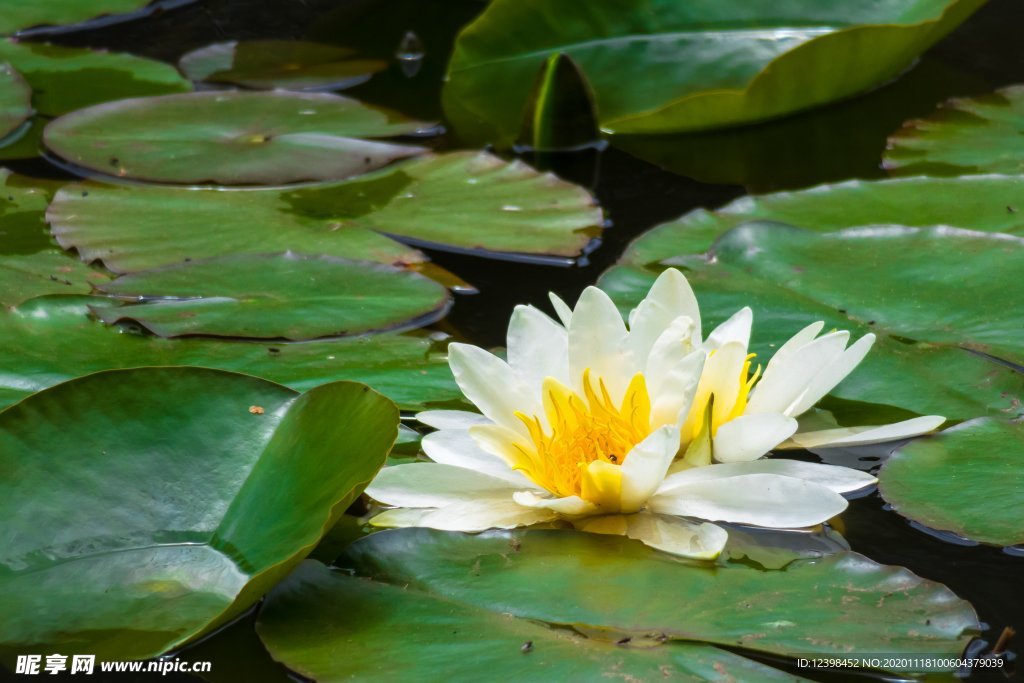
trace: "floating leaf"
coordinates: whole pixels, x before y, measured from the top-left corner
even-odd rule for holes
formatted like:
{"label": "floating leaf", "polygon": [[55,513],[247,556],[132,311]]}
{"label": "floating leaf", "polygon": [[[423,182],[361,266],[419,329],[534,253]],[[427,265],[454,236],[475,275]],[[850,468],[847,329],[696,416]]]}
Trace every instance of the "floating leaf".
{"label": "floating leaf", "polygon": [[124,98],[187,92],[192,86],[171,65],[133,55],[0,39],[0,61],[7,61],[22,74],[33,90],[33,106],[41,115],[56,116],[96,104]]}
{"label": "floating leaf", "polygon": [[915,175],[926,173],[949,175],[976,173],[1024,173],[1024,85],[1005,88],[989,95],[971,99],[953,99],[940,106],[939,110],[928,118],[909,121],[890,138],[883,162],[889,171],[902,175]]}
{"label": "floating leaf", "polygon": [[99,290],[115,297],[140,302],[124,306],[93,306],[93,310],[106,322],[132,319],[160,336],[201,335],[299,340],[421,326],[444,316],[451,302],[446,288],[426,277],[405,269],[329,257],[288,254],[278,255],[247,255],[223,257],[130,274],[98,286]]}
{"label": "floating leaf", "polygon": [[87,294],[108,280],[108,276],[91,268],[69,255],[58,250],[51,250],[28,254],[0,255],[0,306],[15,306],[34,297],[55,294]]}
{"label": "floating leaf", "polygon": [[359,139],[423,133],[429,125],[337,95],[310,93],[209,91],[159,97],[128,99],[96,106],[63,116],[48,125],[43,137],[48,148],[68,161],[97,172],[140,180],[184,184],[211,182],[228,185],[281,184],[307,180],[339,179],[373,170],[396,160],[424,153],[425,148]]}
{"label": "floating leaf", "polygon": [[0,255],[18,254],[22,255],[51,250],[56,246],[47,231],[44,212],[55,191],[63,183],[46,180],[34,179],[11,173],[8,169],[0,168]]}
{"label": "floating leaf", "polygon": [[300,395],[282,386],[248,376],[197,368],[148,368],[98,373],[45,390],[0,413],[0,512],[6,520],[0,552],[0,599],[5,617],[0,622],[0,645],[6,661],[16,652],[90,652],[102,659],[137,659],[155,656],[210,631],[247,609],[310,551],[381,466],[397,432],[398,414],[393,404],[361,384],[333,383]]}
{"label": "floating leaf", "polygon": [[1021,511],[1024,507],[1024,430],[1020,422],[989,418],[982,418],[959,425],[936,436],[911,442],[895,452],[885,463],[879,475],[879,486],[882,496],[901,514],[934,529],[949,531],[974,540],[997,545],[1024,544],[1024,525],[1021,521]]}
{"label": "floating leaf", "polygon": [[[25,33],[47,33],[60,26],[81,24],[96,18],[102,18],[107,23],[131,18],[141,10],[151,4],[151,0],[91,0],[84,2],[73,0],[33,0],[29,2],[13,2],[5,4],[3,12],[0,16],[0,35],[12,34],[21,30],[39,28]],[[168,2],[152,2],[153,6],[182,5],[190,0],[172,0]],[[125,15],[120,17],[111,15]]]}
{"label": "floating leaf", "polygon": [[0,408],[57,383],[102,370],[149,366],[205,366],[263,377],[302,392],[335,380],[353,380],[365,383],[394,400],[402,409],[416,411],[431,407],[462,406],[462,396],[448,369],[443,343],[416,334],[386,334],[297,343],[231,341],[199,338],[165,339],[108,326],[87,317],[87,305],[96,301],[85,297],[63,298],[37,298],[11,311],[0,312],[0,335],[6,352],[0,355]]}
{"label": "floating leaf", "polygon": [[483,670],[491,680],[598,680],[609,676],[634,681],[663,679],[696,683],[712,680],[798,681],[795,677],[714,647],[690,643],[673,643],[658,647],[637,647],[588,638],[567,628],[552,628],[487,609],[396,586],[358,579],[307,560],[271,592],[258,617],[257,632],[274,657],[307,678],[324,682],[357,679],[418,680],[431,679],[441,670],[448,681],[478,681]]}
{"label": "floating leaf", "polygon": [[[713,568],[685,563],[619,536],[604,536],[568,531],[489,532],[478,536],[416,528],[378,532],[353,543],[339,561],[340,566],[352,566],[357,573],[453,602],[556,625],[584,626],[639,635],[663,634],[671,639],[696,641],[785,656],[873,654],[958,656],[979,626],[974,610],[942,585],[927,581],[902,568],[879,565],[860,555],[846,551],[817,561],[792,563],[785,571],[763,571],[740,563]],[[915,666],[911,661],[892,667]]]}
{"label": "floating leaf", "polygon": [[364,82],[373,74],[387,68],[387,62],[380,60],[360,59],[353,50],[321,43],[286,40],[257,40],[244,42],[234,41],[213,44],[188,53],[179,60],[179,68],[190,80],[232,84],[255,89],[285,89],[290,90],[329,89],[334,90],[354,86]]}
{"label": "floating leaf", "polygon": [[0,160],[16,160],[33,159],[39,157],[42,152],[42,132],[49,119],[39,116],[31,116],[25,125],[11,134],[0,143]]}
{"label": "floating leaf", "polygon": [[[684,254],[679,257],[698,296],[708,329],[748,304],[755,314],[753,346],[763,364],[780,345],[807,324],[822,319],[828,328],[849,329],[854,336],[874,332],[880,337],[862,364],[832,392],[841,398],[900,407],[921,414],[939,414],[951,419],[967,419],[992,411],[1012,411],[1024,397],[1024,374],[960,347],[963,343],[1013,358],[1020,358],[1020,334],[1013,332],[1013,303],[1020,295],[1007,285],[1005,269],[1024,258],[1021,238],[939,228],[864,228],[824,234],[773,224],[749,224],[724,234],[714,246],[710,261],[701,255]],[[600,283],[625,311],[637,304],[653,283],[658,271],[620,265],[604,274]],[[971,290],[961,286],[970,280]]]}
{"label": "floating leaf", "polygon": [[56,238],[64,248],[75,248],[85,260],[101,259],[114,272],[129,272],[227,254],[292,251],[390,263],[419,263],[425,256],[371,231],[379,231],[412,243],[488,256],[541,255],[578,256],[598,233],[603,220],[601,210],[586,190],[517,162],[508,163],[486,153],[457,152],[418,159],[350,181],[290,190],[259,190],[229,191],[129,186],[114,187],[90,183],[72,185],[58,193],[46,214]]}
{"label": "floating leaf", "polygon": [[450,65],[444,94],[446,111],[461,135],[506,144],[514,140],[536,70],[551,53],[563,52],[579,64],[594,90],[603,127],[617,133],[648,133],[708,129],[771,118],[859,93],[897,76],[918,55],[971,15],[985,0],[882,0],[870,3],[823,3],[807,0],[786,3],[733,0],[698,4],[656,0],[642,4],[621,0],[592,5],[578,2],[553,5],[542,0],[494,0],[477,20],[460,33]]}
{"label": "floating leaf", "polygon": [[15,130],[32,114],[31,97],[31,90],[19,73],[7,64],[0,64],[0,138],[6,137]]}
{"label": "floating leaf", "polygon": [[796,191],[743,197],[713,212],[698,210],[648,231],[632,243],[622,258],[623,262],[644,265],[685,254],[704,253],[719,235],[740,224],[754,220],[775,221],[820,231],[831,231],[864,225],[951,226],[987,232],[1000,232],[1024,236],[1024,177],[991,175],[951,179],[915,177],[878,181],[851,181]]}

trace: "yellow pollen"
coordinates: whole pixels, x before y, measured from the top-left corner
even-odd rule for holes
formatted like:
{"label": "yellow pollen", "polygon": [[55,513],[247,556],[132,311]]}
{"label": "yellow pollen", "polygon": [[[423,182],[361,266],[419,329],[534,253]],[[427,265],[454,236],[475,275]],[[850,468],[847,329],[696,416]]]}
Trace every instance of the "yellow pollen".
{"label": "yellow pollen", "polygon": [[650,433],[650,399],[643,375],[638,373],[632,379],[620,405],[615,405],[602,379],[598,378],[596,387],[587,368],[583,375],[583,396],[578,394],[551,377],[546,379],[543,386],[544,411],[549,427],[546,431],[539,417],[516,412],[516,417],[527,427],[534,447],[532,453],[517,446],[524,456],[521,470],[536,483],[559,496],[583,495],[584,469],[597,460],[620,467],[632,448]]}

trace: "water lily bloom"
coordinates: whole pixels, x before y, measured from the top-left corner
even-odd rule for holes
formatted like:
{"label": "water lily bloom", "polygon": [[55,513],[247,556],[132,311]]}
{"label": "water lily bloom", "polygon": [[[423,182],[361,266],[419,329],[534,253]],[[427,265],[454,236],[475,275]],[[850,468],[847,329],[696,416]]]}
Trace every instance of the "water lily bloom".
{"label": "water lily bloom", "polygon": [[811,324],[782,346],[761,373],[747,350],[753,313],[746,307],[703,338],[697,301],[682,272],[667,269],[625,322],[611,299],[600,288],[586,288],[574,310],[552,294],[552,301],[560,323],[530,305],[516,307],[508,328],[507,361],[473,345],[451,344],[449,364],[461,391],[481,412],[426,411],[417,419],[438,430],[424,437],[421,448],[432,461],[385,467],[366,492],[384,505],[395,506],[370,520],[377,526],[420,526],[469,532],[563,521],[590,532],[623,534],[670,553],[711,559],[721,552],[728,535],[715,521],[788,529],[818,525],[846,509],[844,494],[876,482],[872,475],[848,468],[789,460],[760,458],[776,446],[852,445],[907,437],[935,429],[943,418],[921,418],[883,427],[841,428],[798,434],[796,417],[811,408],[859,363],[875,338],[869,334],[847,348],[849,332],[821,334],[823,323]]}

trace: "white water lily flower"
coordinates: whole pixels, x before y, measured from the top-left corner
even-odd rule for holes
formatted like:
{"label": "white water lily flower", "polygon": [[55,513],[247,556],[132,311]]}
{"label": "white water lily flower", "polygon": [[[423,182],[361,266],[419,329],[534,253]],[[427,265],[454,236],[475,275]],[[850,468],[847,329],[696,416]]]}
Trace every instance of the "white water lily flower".
{"label": "white water lily flower", "polygon": [[[728,534],[710,520],[786,529],[817,525],[843,511],[848,504],[841,494],[876,482],[869,474],[842,467],[785,460],[756,460],[770,449],[789,440],[820,441],[826,433],[796,435],[796,416],[823,396],[859,362],[871,339],[844,350],[847,333],[815,338],[823,325],[810,326],[780,348],[762,377],[748,377],[751,312],[746,308],[703,339],[697,300],[680,271],[666,271],[628,318],[628,328],[609,296],[595,287],[586,288],[574,310],[552,295],[561,324],[531,306],[517,306],[509,324],[506,361],[482,349],[461,343],[449,346],[449,362],[458,385],[481,412],[426,411],[417,418],[438,430],[424,437],[421,448],[434,462],[404,464],[383,469],[366,493],[391,508],[370,520],[377,526],[419,526],[471,532],[565,520],[588,532],[623,534],[657,548],[689,557],[713,558],[721,552]],[[895,425],[859,434],[863,438],[903,438],[908,429]],[[846,446],[859,435],[848,430],[828,430]]]}

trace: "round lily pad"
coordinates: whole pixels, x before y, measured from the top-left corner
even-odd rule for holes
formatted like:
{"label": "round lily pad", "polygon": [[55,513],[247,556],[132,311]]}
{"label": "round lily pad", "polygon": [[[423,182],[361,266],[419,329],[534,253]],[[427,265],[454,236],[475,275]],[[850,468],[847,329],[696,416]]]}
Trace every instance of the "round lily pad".
{"label": "round lily pad", "polygon": [[4,138],[16,129],[32,114],[31,97],[31,90],[19,73],[8,64],[0,64],[0,138]]}
{"label": "round lily pad", "polygon": [[95,106],[63,116],[48,125],[43,138],[49,149],[69,162],[100,173],[139,180],[183,184],[211,182],[225,185],[280,184],[313,180],[340,179],[374,170],[395,160],[425,153],[425,148],[361,139],[424,133],[431,125],[336,95],[313,93],[209,91],[157,97],[129,99]]}
{"label": "round lily pad", "polygon": [[465,407],[464,401],[447,365],[444,339],[417,333],[367,335],[301,343],[263,342],[194,337],[167,339],[116,326],[109,326],[88,316],[88,304],[97,301],[89,297],[37,297],[10,311],[0,311],[0,335],[6,352],[0,355],[0,409],[54,384],[101,370],[150,366],[203,366],[260,376],[302,392],[335,380],[353,380],[365,383],[397,403],[404,410],[418,411],[431,407]]}
{"label": "round lily pad", "polygon": [[889,139],[883,163],[893,173],[902,175],[991,173],[1024,174],[1024,85],[1016,85],[979,98],[956,98],[945,103],[930,117],[909,121]]}
{"label": "round lily pad", "polygon": [[232,84],[254,89],[278,89],[295,90],[328,89],[334,90],[355,86],[368,80],[372,74],[387,68],[387,61],[360,58],[354,50],[322,43],[288,40],[255,40],[216,43],[187,53],[179,61],[179,69],[193,81]]}
{"label": "round lily pad", "polygon": [[48,116],[56,116],[96,104],[124,98],[187,92],[193,86],[171,66],[165,63],[128,54],[59,46],[42,43],[0,40],[0,61],[7,61],[22,74],[32,89],[32,103],[38,113]]}
{"label": "round lily pad", "polygon": [[126,275],[97,287],[103,293],[136,303],[120,306],[98,305],[92,308],[106,322],[132,319],[162,337],[198,335],[299,340],[421,326],[444,316],[451,302],[447,289],[434,281],[407,269],[327,257],[284,254],[228,256]]}
{"label": "round lily pad", "polygon": [[[694,641],[789,657],[896,654],[905,657],[914,653],[957,657],[980,626],[973,609],[944,586],[923,579],[903,568],[879,565],[856,553],[844,552],[817,560],[792,562],[784,571],[764,571],[743,563],[710,567],[687,563],[620,536],[605,536],[565,530],[493,532],[476,535],[412,528],[379,532],[354,542],[336,564],[363,576],[458,604],[551,624],[586,627],[640,639],[661,635],[661,639]],[[908,659],[887,668],[914,671],[915,664]]]}
{"label": "round lily pad", "polygon": [[151,658],[212,630],[249,608],[314,547],[378,470],[397,434],[398,412],[391,402],[360,384],[343,382],[326,385],[302,395],[276,384],[244,375],[202,368],[149,368],[98,373],[45,390],[0,413],[0,512],[5,520],[0,547],[0,599],[5,617],[0,622],[0,656],[10,665],[16,652],[89,652],[102,660]]}
{"label": "round lily pad", "polygon": [[934,529],[949,531],[977,541],[1004,546],[1024,543],[1024,526],[1021,522],[1021,511],[1024,507],[1024,426],[1018,421],[989,417],[966,422],[935,436],[911,442],[898,450],[886,461],[879,475],[879,488],[882,495],[899,513]]}
{"label": "round lily pad", "polygon": [[129,20],[147,12],[184,5],[194,0],[87,0],[33,0],[29,2],[13,2],[5,4],[0,20],[0,35],[17,34],[34,34],[61,32],[100,23],[104,25]]}
{"label": "round lily pad", "polygon": [[272,591],[260,612],[256,630],[274,658],[310,679],[323,682],[358,679],[389,680],[431,680],[442,670],[447,681],[477,681],[485,670],[489,680],[602,680],[610,671],[623,681],[671,680],[681,683],[701,683],[712,680],[761,681],[766,683],[801,680],[762,664],[712,646],[695,643],[671,643],[657,648],[617,644],[615,638],[586,637],[569,629],[554,628],[492,610],[389,584],[362,580],[308,559]]}
{"label": "round lily pad", "polygon": [[604,214],[587,190],[517,162],[506,162],[486,153],[455,152],[411,160],[354,180],[290,189],[248,189],[237,191],[132,185],[112,186],[92,182],[70,185],[58,193],[46,213],[54,235],[62,247],[76,249],[84,260],[101,260],[114,272],[130,272],[227,254],[264,253],[287,250],[388,263],[416,264],[426,260],[421,252],[405,247],[379,233],[415,244],[488,256],[553,260],[565,264],[581,254],[600,231]]}

